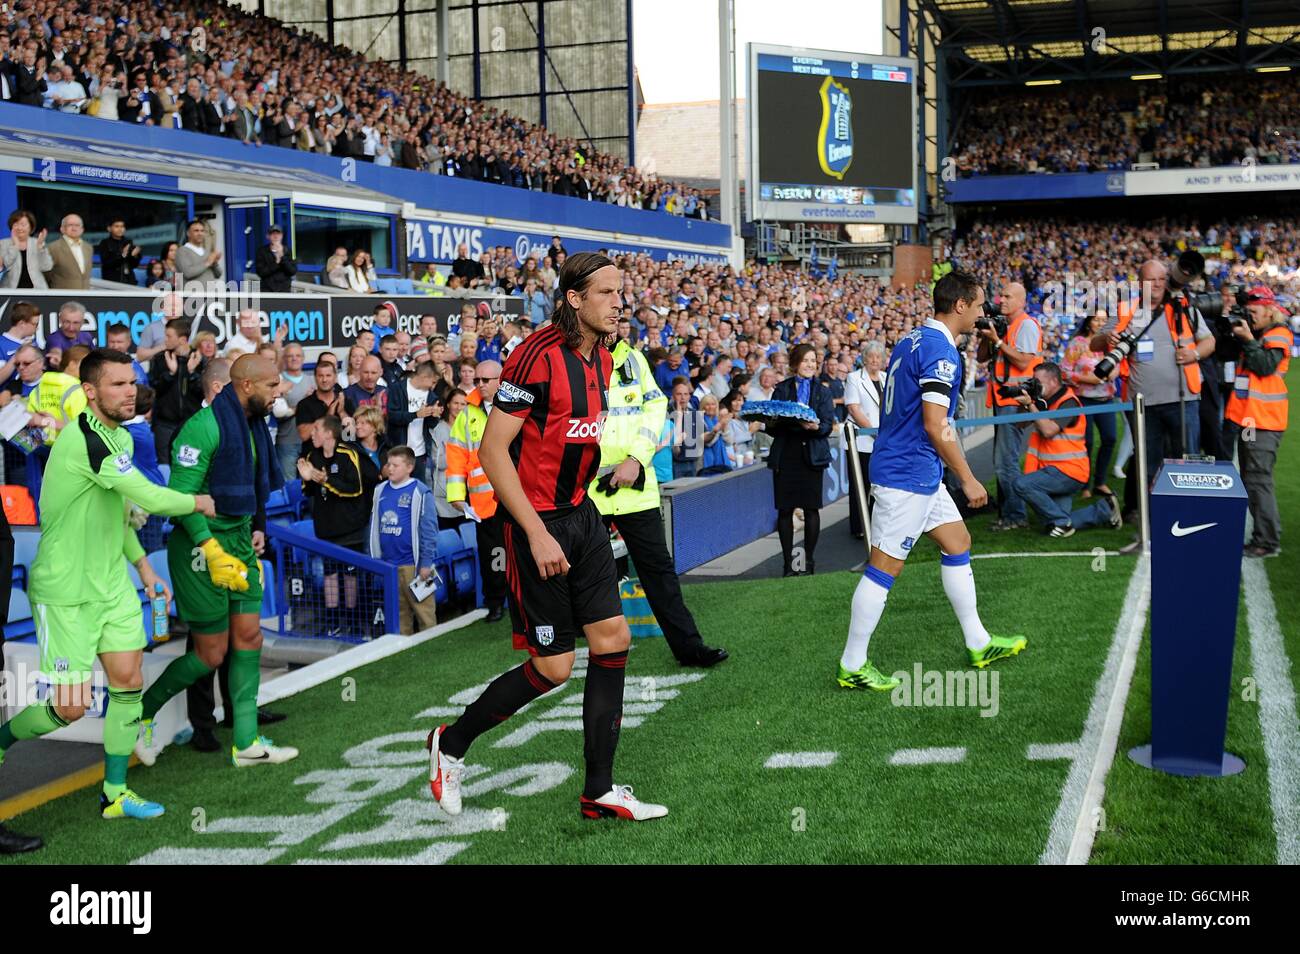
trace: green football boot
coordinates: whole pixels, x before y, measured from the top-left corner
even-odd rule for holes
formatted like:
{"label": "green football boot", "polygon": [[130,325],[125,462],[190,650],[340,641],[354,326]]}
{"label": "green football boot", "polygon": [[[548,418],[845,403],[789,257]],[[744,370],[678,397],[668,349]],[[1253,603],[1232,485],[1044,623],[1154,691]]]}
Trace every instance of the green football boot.
{"label": "green football boot", "polygon": [[883,674],[867,660],[861,668],[855,671],[849,671],[839,664],[837,681],[839,686],[850,689],[870,689],[878,691],[890,691],[901,684],[901,680],[897,678]]}
{"label": "green football boot", "polygon": [[1027,645],[1027,639],[1023,636],[1002,637],[990,634],[990,643],[980,651],[968,649],[971,664],[977,668],[982,669],[997,660],[1018,655]]}

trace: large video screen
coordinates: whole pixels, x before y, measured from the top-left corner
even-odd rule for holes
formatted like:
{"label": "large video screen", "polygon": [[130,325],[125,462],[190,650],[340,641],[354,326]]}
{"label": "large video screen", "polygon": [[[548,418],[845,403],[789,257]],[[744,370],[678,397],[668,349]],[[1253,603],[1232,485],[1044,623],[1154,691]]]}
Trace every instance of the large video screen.
{"label": "large video screen", "polygon": [[748,52],[750,76],[748,106],[749,136],[748,195],[751,220],[916,223],[915,60],[750,44]]}

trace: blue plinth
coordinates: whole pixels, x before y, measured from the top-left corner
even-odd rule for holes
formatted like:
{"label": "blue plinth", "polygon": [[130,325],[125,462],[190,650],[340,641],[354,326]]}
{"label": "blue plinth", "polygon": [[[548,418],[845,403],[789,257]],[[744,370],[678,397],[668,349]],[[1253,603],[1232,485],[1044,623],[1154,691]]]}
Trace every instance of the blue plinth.
{"label": "blue plinth", "polygon": [[1237,621],[1247,496],[1239,475],[1232,464],[1166,461],[1157,475],[1152,492],[1150,525],[1152,574],[1151,613],[1152,674],[1152,738],[1150,746],[1133,749],[1129,756],[1139,763],[1171,774],[1221,776],[1241,771],[1245,763],[1224,751],[1233,652]]}

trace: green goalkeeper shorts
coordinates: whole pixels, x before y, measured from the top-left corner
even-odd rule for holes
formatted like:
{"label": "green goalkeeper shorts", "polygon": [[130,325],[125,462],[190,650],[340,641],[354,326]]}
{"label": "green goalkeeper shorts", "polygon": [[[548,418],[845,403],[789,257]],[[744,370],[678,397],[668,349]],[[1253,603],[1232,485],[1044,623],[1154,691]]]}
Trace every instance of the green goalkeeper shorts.
{"label": "green goalkeeper shorts", "polygon": [[95,658],[99,654],[142,650],[147,645],[142,604],[137,591],[127,583],[113,600],[67,605],[34,604],[33,611],[39,648],[41,671],[56,685],[79,685],[91,679]]}
{"label": "green goalkeeper shorts", "polygon": [[178,527],[169,536],[167,549],[177,614],[197,634],[221,633],[229,629],[229,618],[234,615],[251,613],[260,615],[264,590],[250,531],[215,532],[214,536],[225,552],[242,561],[248,568],[248,591],[237,592],[213,585],[207,570],[206,559],[201,549],[193,544],[186,533]]}

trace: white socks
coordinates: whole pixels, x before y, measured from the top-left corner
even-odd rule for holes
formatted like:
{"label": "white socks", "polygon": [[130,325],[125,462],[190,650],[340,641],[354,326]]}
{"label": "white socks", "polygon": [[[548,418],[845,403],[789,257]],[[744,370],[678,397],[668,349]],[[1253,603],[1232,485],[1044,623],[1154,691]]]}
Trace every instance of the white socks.
{"label": "white socks", "polygon": [[976,591],[971,568],[969,552],[956,555],[942,554],[941,577],[945,592],[962,628],[966,646],[973,650],[981,650],[988,645],[990,638],[978,615]]}
{"label": "white socks", "polygon": [[856,587],[852,603],[850,629],[840,664],[850,672],[860,669],[867,661],[869,640],[881,617],[894,578],[881,570],[868,566]]}

